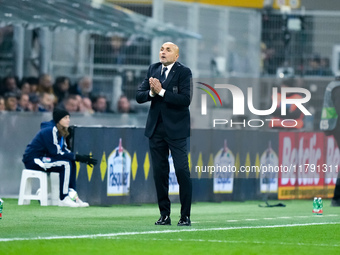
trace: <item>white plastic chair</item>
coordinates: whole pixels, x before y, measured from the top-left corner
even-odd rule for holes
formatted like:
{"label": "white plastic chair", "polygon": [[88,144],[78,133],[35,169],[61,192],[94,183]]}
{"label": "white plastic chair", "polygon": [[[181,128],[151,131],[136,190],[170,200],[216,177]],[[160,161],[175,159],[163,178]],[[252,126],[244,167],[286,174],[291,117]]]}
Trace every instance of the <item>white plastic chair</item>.
{"label": "white plastic chair", "polygon": [[[18,205],[29,205],[31,200],[40,200],[40,206],[54,205],[58,205],[59,201],[59,174],[54,172],[48,173],[50,172],[36,171],[38,170],[23,169],[21,179],[19,195]],[[39,179],[40,186],[39,190],[36,194],[32,194],[32,179]]]}

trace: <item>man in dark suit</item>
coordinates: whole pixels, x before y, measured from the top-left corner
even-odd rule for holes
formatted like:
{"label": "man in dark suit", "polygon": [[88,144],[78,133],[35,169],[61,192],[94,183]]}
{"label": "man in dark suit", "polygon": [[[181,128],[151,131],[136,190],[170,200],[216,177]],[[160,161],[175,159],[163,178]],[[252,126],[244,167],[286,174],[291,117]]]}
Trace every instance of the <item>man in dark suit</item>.
{"label": "man in dark suit", "polygon": [[[338,176],[336,182],[333,198],[332,197],[331,204],[333,206],[340,207],[340,172],[339,170]],[[339,101],[340,95],[340,86],[338,86],[333,89],[332,94],[332,99],[336,112],[337,115],[340,116],[340,99]],[[337,143],[337,145],[340,149],[340,118],[338,117],[336,126],[332,133]],[[336,77],[336,81],[340,81],[340,77]]]}
{"label": "man in dark suit", "polygon": [[179,56],[179,50],[178,46],[171,42],[167,42],[162,45],[159,55],[160,62],[150,65],[146,78],[139,87],[137,92],[136,99],[138,103],[144,103],[151,100],[151,104],[145,130],[145,134],[149,139],[149,145],[153,168],[154,178],[157,194],[159,208],[161,216],[155,223],[157,225],[171,225],[170,212],[170,202],[168,193],[169,185],[169,165],[168,158],[170,149],[174,164],[176,174],[180,189],[181,217],[177,225],[180,226],[191,226],[190,216],[192,193],[192,186],[188,164],[187,147],[187,139],[190,135],[190,116],[189,107],[191,100],[191,82],[192,74],[190,69],[178,62],[176,62]]}

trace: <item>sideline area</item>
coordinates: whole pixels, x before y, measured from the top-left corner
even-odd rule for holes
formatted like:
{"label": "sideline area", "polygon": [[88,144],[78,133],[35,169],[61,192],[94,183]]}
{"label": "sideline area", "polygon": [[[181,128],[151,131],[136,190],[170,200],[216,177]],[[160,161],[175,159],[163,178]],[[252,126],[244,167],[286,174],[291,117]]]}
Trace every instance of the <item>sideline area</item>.
{"label": "sideline area", "polygon": [[[298,200],[284,201],[286,207],[267,208],[259,207],[260,201],[209,203],[194,203],[192,209],[192,227],[186,228],[180,228],[174,224],[170,226],[155,226],[154,222],[158,216],[157,205],[153,204],[133,205],[116,205],[108,207],[70,208],[52,207],[41,207],[36,201],[27,206],[17,206],[17,199],[4,199],[3,219],[0,220],[0,249],[6,254],[42,254],[46,252],[50,254],[58,254],[62,251],[66,254],[89,254],[96,252],[103,254],[112,254],[112,249],[126,254],[135,253],[135,249],[139,249],[138,254],[153,254],[159,252],[164,246],[164,254],[170,254],[177,251],[181,252],[189,249],[186,254],[204,254],[209,249],[213,254],[217,253],[224,254],[228,248],[231,253],[246,254],[315,254],[322,251],[328,254],[335,254],[339,247],[336,233],[340,225],[340,212],[338,207],[331,207],[329,199],[324,201],[324,215],[312,215],[312,201],[306,200]],[[174,223],[179,217],[179,204],[173,203],[171,216]]]}

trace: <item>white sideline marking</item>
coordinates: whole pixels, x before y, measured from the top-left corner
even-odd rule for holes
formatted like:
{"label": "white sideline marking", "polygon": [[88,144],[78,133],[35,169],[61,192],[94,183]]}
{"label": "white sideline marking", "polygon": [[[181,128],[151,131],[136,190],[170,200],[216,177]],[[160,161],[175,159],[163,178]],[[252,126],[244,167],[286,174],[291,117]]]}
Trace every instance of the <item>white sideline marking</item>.
{"label": "white sideline marking", "polygon": [[[301,218],[309,218],[312,216],[294,216],[290,217],[286,216],[284,217],[267,218],[261,218],[265,220],[284,219]],[[314,217],[321,217],[325,216],[330,217],[335,217],[340,215],[334,214],[330,214],[328,215],[311,215]],[[259,220],[261,219],[244,219],[244,221],[254,221]],[[226,222],[237,222],[241,220],[239,220],[226,220]],[[204,223],[211,222],[218,222],[216,221],[204,221]],[[197,223],[202,223],[200,222],[194,222]]]}
{"label": "white sideline marking", "polygon": [[303,226],[326,225],[331,225],[340,224],[340,222],[328,222],[326,223],[316,223],[294,224],[279,225],[259,226],[250,226],[236,227],[214,228],[210,228],[200,229],[190,228],[178,230],[171,230],[153,231],[131,232],[110,233],[106,234],[81,235],[77,236],[56,236],[44,237],[22,238],[0,238],[0,242],[17,241],[45,240],[69,239],[83,239],[87,238],[110,237],[126,236],[137,235],[160,234],[167,233],[190,232],[194,232],[217,231],[229,230],[248,229],[256,229],[269,228],[296,227]]}
{"label": "white sideline marking", "polygon": [[[253,241],[247,241],[227,240],[214,240],[194,239],[169,239],[153,238],[151,239],[140,239],[138,240],[151,241],[149,240],[158,241],[183,241],[188,242],[186,241],[199,242],[205,242],[224,243],[234,243],[251,244],[249,243],[257,244],[276,245],[286,245],[297,246],[295,245],[302,246],[316,246],[335,247],[340,247],[340,244],[333,244],[313,243],[295,243],[275,242]],[[128,240],[128,238],[127,238],[118,237],[114,239]]]}

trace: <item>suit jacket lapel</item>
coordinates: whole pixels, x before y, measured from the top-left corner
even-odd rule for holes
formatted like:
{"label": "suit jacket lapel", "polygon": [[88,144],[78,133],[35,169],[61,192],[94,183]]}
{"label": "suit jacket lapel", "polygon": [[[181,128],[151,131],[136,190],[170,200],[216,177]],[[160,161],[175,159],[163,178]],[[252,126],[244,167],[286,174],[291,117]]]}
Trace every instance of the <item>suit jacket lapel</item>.
{"label": "suit jacket lapel", "polygon": [[162,87],[165,89],[166,89],[166,88],[173,77],[175,73],[178,66],[178,64],[179,63],[175,62],[168,75],[167,78],[164,82]]}
{"label": "suit jacket lapel", "polygon": [[160,66],[156,68],[156,71],[153,77],[159,79],[160,79],[162,67],[162,65],[160,65]]}

